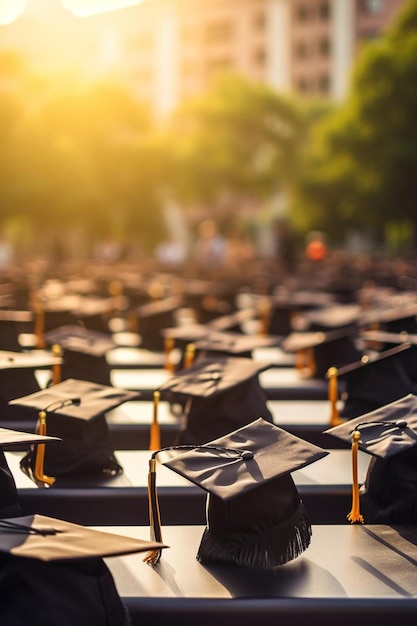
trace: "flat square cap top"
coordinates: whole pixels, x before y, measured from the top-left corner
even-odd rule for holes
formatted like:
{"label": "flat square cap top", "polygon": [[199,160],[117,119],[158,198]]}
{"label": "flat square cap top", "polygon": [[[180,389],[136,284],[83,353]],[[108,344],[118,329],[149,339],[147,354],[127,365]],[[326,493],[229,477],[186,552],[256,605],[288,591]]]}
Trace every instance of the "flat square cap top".
{"label": "flat square cap top", "polygon": [[258,487],[282,475],[287,474],[306,466],[326,456],[329,452],[297,437],[259,417],[249,424],[209,443],[192,449],[162,463],[206,491],[219,497],[223,500],[228,500]]}
{"label": "flat square cap top", "polygon": [[67,379],[62,382],[29,395],[10,401],[10,404],[31,407],[37,412],[44,411],[86,421],[94,419],[129,400],[137,399],[140,394],[122,389],[75,379]]}
{"label": "flat square cap top", "polygon": [[41,435],[8,429],[4,428],[0,428],[0,448],[7,448],[8,446],[12,446],[16,444],[32,444],[45,443],[49,441],[59,441],[61,438],[52,436],[45,435]]}
{"label": "flat square cap top", "polygon": [[225,356],[224,358],[219,356],[218,358],[205,358],[198,361],[188,368],[179,371],[167,381],[158,389],[161,391],[169,391],[180,394],[201,397],[207,397],[222,393],[257,376],[260,372],[265,370],[270,367],[270,364],[257,362],[250,358],[229,357]]}
{"label": "flat square cap top", "polygon": [[0,520],[0,552],[20,557],[45,561],[67,561],[92,558],[101,558],[146,551],[155,547],[161,548],[166,547],[160,543],[131,538],[96,530],[62,520],[41,515],[31,515]]}
{"label": "flat square cap top", "polygon": [[116,344],[110,336],[98,331],[91,330],[79,325],[67,325],[48,331],[45,335],[45,339],[48,345],[58,344],[65,350],[99,357],[104,355],[110,350],[116,347]]}
{"label": "flat square cap top", "polygon": [[383,352],[372,354],[366,354],[359,360],[339,368],[337,373],[341,377],[360,372],[362,376],[367,376],[370,370],[371,372],[374,365],[377,366],[382,361],[390,359],[394,359],[404,351],[409,350],[411,346],[410,343],[404,343],[400,345],[383,351]]}
{"label": "flat square cap top", "polygon": [[29,369],[33,370],[45,367],[51,367],[62,363],[62,358],[54,356],[46,351],[35,351],[26,353],[22,352],[4,351],[0,351],[0,370],[21,369]]}
{"label": "flat square cap top", "polygon": [[348,444],[351,444],[353,431],[358,431],[361,435],[358,444],[360,450],[377,457],[384,458],[389,458],[417,445],[417,396],[409,394],[401,398],[372,411],[357,417],[325,431],[325,433],[332,435]]}
{"label": "flat square cap top", "polygon": [[281,344],[283,338],[276,336],[264,336],[246,335],[237,332],[215,331],[208,331],[206,336],[194,342],[197,349],[207,351],[215,351],[228,353],[232,355],[238,355],[246,353],[258,348],[267,347],[275,347]]}

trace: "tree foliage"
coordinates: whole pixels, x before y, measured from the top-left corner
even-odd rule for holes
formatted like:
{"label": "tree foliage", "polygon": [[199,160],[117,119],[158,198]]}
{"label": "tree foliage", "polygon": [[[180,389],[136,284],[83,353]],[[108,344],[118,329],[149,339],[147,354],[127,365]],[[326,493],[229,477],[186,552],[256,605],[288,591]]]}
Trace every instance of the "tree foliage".
{"label": "tree foliage", "polygon": [[308,210],[315,220],[314,226],[324,228],[336,237],[342,237],[347,226],[363,229],[381,241],[390,222],[414,223],[416,235],[417,153],[417,84],[415,78],[417,74],[417,2],[412,0],[386,35],[363,48],[355,63],[349,97],[336,111],[315,128],[299,189],[299,201],[305,216]]}

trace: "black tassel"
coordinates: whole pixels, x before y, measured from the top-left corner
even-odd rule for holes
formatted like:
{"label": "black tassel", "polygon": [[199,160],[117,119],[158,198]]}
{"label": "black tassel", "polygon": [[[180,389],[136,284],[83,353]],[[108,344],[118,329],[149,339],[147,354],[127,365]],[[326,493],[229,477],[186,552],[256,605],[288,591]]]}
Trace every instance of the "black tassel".
{"label": "black tassel", "polygon": [[271,528],[266,529],[262,532],[256,532],[249,534],[231,535],[225,538],[216,536],[207,527],[204,532],[197,555],[197,560],[206,564],[220,563],[229,564],[241,567],[266,569],[282,565],[294,559],[307,549],[310,544],[312,532],[311,525],[301,501],[299,507],[288,519]]}

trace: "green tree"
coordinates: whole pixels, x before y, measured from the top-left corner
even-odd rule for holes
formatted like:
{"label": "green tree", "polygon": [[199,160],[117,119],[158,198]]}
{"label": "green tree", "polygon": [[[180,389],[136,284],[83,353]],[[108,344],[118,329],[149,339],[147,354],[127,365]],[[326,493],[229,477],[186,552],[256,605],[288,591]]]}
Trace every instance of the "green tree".
{"label": "green tree", "polygon": [[417,236],[417,213],[416,208],[417,180],[417,85],[417,0],[412,0],[386,35],[364,47],[354,67],[350,94],[345,103],[315,129],[303,176],[299,184],[301,210],[314,216],[314,227],[323,227],[336,237],[341,237],[348,225],[365,230],[377,240],[382,241],[391,222],[408,223]]}
{"label": "green tree", "polygon": [[173,193],[186,204],[196,203],[214,209],[221,206],[222,214],[229,209],[234,212],[244,203],[256,204],[290,187],[298,167],[299,154],[303,139],[305,122],[302,110],[294,101],[279,94],[266,86],[248,81],[235,75],[225,74],[216,80],[210,91],[198,99],[183,106],[172,119],[169,131],[171,135],[171,172]]}

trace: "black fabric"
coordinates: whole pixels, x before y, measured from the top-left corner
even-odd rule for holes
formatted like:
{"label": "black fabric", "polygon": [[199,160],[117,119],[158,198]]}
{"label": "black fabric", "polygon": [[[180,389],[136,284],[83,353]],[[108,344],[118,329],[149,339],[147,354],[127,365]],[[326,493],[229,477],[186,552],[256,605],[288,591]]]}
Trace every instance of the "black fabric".
{"label": "black fabric", "polygon": [[[107,423],[104,414],[90,421],[76,420],[64,415],[52,413],[48,413],[47,422],[47,434],[61,437],[62,441],[48,443],[45,448],[44,463],[44,472],[51,477],[60,476],[86,474],[97,475],[103,474],[110,475],[116,475],[122,473],[123,469],[117,460],[113,448]],[[20,464],[22,471],[34,480],[33,470],[34,472],[36,453],[36,446],[32,446],[31,450],[22,458]]]}
{"label": "black fabric", "polygon": [[26,407],[9,405],[9,401],[20,397],[26,395],[34,393],[40,390],[39,384],[36,378],[34,369],[28,368],[12,368],[10,369],[2,369],[0,372],[0,420],[18,419],[21,420],[33,420],[33,412]]}
{"label": "black fabric", "polygon": [[175,444],[188,444],[197,445],[211,441],[247,424],[260,417],[269,422],[273,423],[273,417],[267,405],[266,394],[260,385],[257,376],[220,394],[207,397],[190,397],[185,406],[183,417],[184,424],[177,436]]}
{"label": "black fabric", "polygon": [[388,458],[372,458],[368,469],[366,479],[360,493],[361,507],[361,512],[366,523],[373,524],[417,524],[417,450],[415,446]]}
{"label": "black fabric", "polygon": [[10,517],[20,515],[20,507],[18,503],[18,499],[17,490],[14,478],[11,472],[4,454],[3,450],[0,449],[0,517]]}
{"label": "black fabric", "polygon": [[273,568],[284,564],[296,558],[309,546],[311,538],[311,525],[294,483],[291,475],[287,474],[225,502],[213,494],[208,494],[207,515],[207,525],[198,550],[197,559],[204,564],[220,563],[253,568]]}
{"label": "black fabric", "polygon": [[0,554],[0,624],[10,626],[128,626],[130,622],[129,615],[118,594],[111,573],[101,558],[70,562],[47,562],[4,554]]}
{"label": "black fabric", "polygon": [[105,355],[91,355],[66,349],[63,349],[63,362],[61,370],[63,380],[72,378],[76,379],[80,379],[99,384],[109,386],[111,385],[111,368],[107,360]]}

